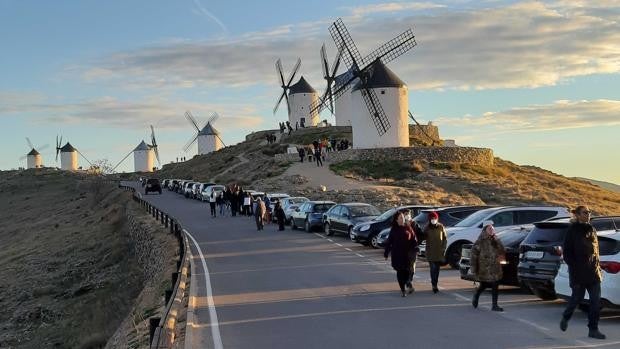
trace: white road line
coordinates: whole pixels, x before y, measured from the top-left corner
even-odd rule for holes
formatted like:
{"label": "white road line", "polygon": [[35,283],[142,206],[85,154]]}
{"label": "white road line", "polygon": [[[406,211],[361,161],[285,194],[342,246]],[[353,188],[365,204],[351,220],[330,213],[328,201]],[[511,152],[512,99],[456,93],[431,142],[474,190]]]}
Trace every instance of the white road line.
{"label": "white road line", "polygon": [[343,245],[339,243],[336,243],[334,244],[340,247],[344,246]]}
{"label": "white road line", "polygon": [[316,233],[314,233],[315,235],[324,239],[325,239],[327,238],[323,235]]}
{"label": "white road line", "polygon": [[345,250],[352,252],[354,252],[349,248],[345,248]]}
{"label": "white road line", "polygon": [[335,242],[331,239],[326,239],[330,242]]}
{"label": "white road line", "polygon": [[464,296],[458,293],[448,293],[458,299],[464,300],[467,301],[471,301],[471,298],[469,297]]}
{"label": "white road line", "polygon": [[547,328],[539,325],[531,321],[526,320],[518,317],[507,316],[507,314],[501,313],[501,316],[505,317],[511,320],[515,320],[525,324],[533,327],[539,330],[547,332],[551,330]]}
{"label": "white road line", "polygon": [[209,315],[211,322],[211,330],[213,339],[214,349],[223,349],[223,345],[219,328],[219,324],[216,309],[214,304],[213,295],[209,273],[205,258],[201,249],[194,237],[184,228],[183,231],[193,242],[199,254],[205,274],[205,283],[207,294],[207,302],[209,311]]}
{"label": "white road line", "polygon": [[356,255],[360,257],[364,258],[366,257],[358,253],[355,253]]}

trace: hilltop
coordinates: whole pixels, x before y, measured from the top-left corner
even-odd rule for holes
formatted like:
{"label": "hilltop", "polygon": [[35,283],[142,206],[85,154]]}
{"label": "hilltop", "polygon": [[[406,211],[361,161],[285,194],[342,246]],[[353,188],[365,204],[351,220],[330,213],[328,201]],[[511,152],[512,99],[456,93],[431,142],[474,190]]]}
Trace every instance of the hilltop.
{"label": "hilltop", "polygon": [[[338,139],[350,137],[350,133],[340,128],[307,128],[288,135],[279,136],[279,131],[265,131],[248,135],[245,141],[210,154],[197,156],[185,162],[165,165],[157,175],[161,178],[179,178],[206,181],[214,180],[221,184],[237,183],[251,188],[340,201],[364,201],[385,208],[402,203],[434,204],[439,205],[462,204],[514,205],[535,204],[557,205],[572,207],[579,203],[586,203],[598,214],[620,214],[620,194],[584,180],[566,177],[538,167],[517,165],[509,161],[496,157],[492,168],[471,164],[425,161],[396,161],[388,159],[377,161],[346,161],[338,163],[327,162],[321,170],[312,169],[309,164],[274,160],[274,154],[285,153],[289,145],[308,144],[314,139],[331,136]],[[278,135],[278,142],[268,145],[263,136],[272,132]],[[343,188],[342,177],[346,178],[348,184]]]}

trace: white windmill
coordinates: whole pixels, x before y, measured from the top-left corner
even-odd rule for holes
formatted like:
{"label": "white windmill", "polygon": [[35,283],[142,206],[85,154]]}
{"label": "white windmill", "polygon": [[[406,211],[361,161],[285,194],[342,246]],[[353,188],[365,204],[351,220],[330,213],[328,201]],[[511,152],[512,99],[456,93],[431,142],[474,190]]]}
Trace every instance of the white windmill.
{"label": "white windmill", "polygon": [[[338,49],[343,51],[343,59],[347,67],[347,73],[336,83],[331,94],[338,100],[342,96],[346,96],[352,88],[349,114],[352,128],[354,148],[409,147],[408,108],[408,91],[406,85],[392,72],[384,65],[416,46],[415,38],[410,28],[374,51],[363,59],[342,20],[338,19],[329,28],[330,33]],[[319,112],[327,107],[326,101],[322,101],[317,105],[312,106],[311,110]],[[338,105],[335,110],[338,114]]]}
{"label": "white windmill", "polygon": [[196,133],[184,147],[184,151],[187,152],[192,145],[196,142],[198,143],[198,150],[197,154],[200,155],[206,154],[217,151],[225,146],[224,142],[222,140],[219,132],[212,126],[220,116],[214,111],[204,127],[200,128],[197,121],[191,113],[190,111],[186,111],[185,116],[186,118],[195,129]]}
{"label": "white windmill", "polygon": [[285,98],[287,103],[288,117],[291,126],[299,125],[310,126],[316,126],[319,122],[319,114],[316,110],[311,112],[309,106],[316,103],[319,98],[318,94],[314,88],[307,82],[302,75],[298,82],[292,85],[291,84],[301,64],[301,59],[298,60],[287,82],[285,82],[280,58],[276,62],[276,69],[283,91],[274,108],[273,113],[275,114],[283,98]]}
{"label": "white windmill", "polygon": [[154,166],[155,158],[161,167],[161,164],[158,149],[158,145],[156,140],[153,126],[150,124],[151,134],[151,144],[149,145],[143,140],[130,152],[120,161],[116,164],[112,170],[112,172],[132,154],[134,155],[134,172],[152,172],[157,168]]}
{"label": "white windmill", "polygon": [[[20,160],[24,161],[22,160],[26,159],[27,163],[26,169],[39,168],[43,167],[41,154],[37,151],[28,137],[26,139],[28,146],[31,150],[28,154],[20,158]],[[50,146],[46,144],[38,148],[41,151],[45,149]]]}
{"label": "white windmill", "polygon": [[61,157],[61,169],[63,170],[74,171],[78,170],[78,154],[92,166],[92,163],[76,148],[75,148],[68,142],[63,146],[61,148],[62,142],[62,137],[61,135],[60,140],[58,136],[56,138],[56,163],[58,160],[59,153]]}

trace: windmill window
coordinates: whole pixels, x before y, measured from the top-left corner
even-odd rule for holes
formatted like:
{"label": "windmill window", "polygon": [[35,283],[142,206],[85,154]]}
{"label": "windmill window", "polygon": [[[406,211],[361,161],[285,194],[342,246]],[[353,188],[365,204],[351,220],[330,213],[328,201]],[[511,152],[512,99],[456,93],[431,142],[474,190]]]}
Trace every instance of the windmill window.
{"label": "windmill window", "polygon": [[385,94],[385,90],[381,90],[381,93],[382,95]]}

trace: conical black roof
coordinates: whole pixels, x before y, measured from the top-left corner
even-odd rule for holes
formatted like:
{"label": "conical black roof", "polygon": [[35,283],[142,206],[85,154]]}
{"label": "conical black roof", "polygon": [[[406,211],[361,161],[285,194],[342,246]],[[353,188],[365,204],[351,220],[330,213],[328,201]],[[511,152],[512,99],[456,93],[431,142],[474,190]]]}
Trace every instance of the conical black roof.
{"label": "conical black roof", "polygon": [[303,76],[302,76],[298,82],[291,86],[290,85],[289,94],[306,93],[316,93],[316,90],[307,82]]}
{"label": "conical black roof", "polygon": [[142,140],[140,144],[134,149],[134,153],[136,151],[146,151],[150,150],[150,149],[149,145],[146,144],[144,140]]}
{"label": "conical black roof", "polygon": [[[389,88],[393,87],[398,88],[406,86],[406,84],[393,72],[379,60],[372,63],[372,73],[365,87],[370,88]],[[361,82],[359,82],[354,86],[353,90],[359,90],[362,86]]]}
{"label": "conical black roof", "polygon": [[219,135],[220,133],[208,122],[205,126],[199,133],[199,135]]}
{"label": "conical black roof", "polygon": [[33,156],[40,155],[40,153],[33,148],[27,155],[29,156]]}
{"label": "conical black roof", "polygon": [[68,141],[67,144],[60,149],[61,152],[75,152],[76,150]]}

